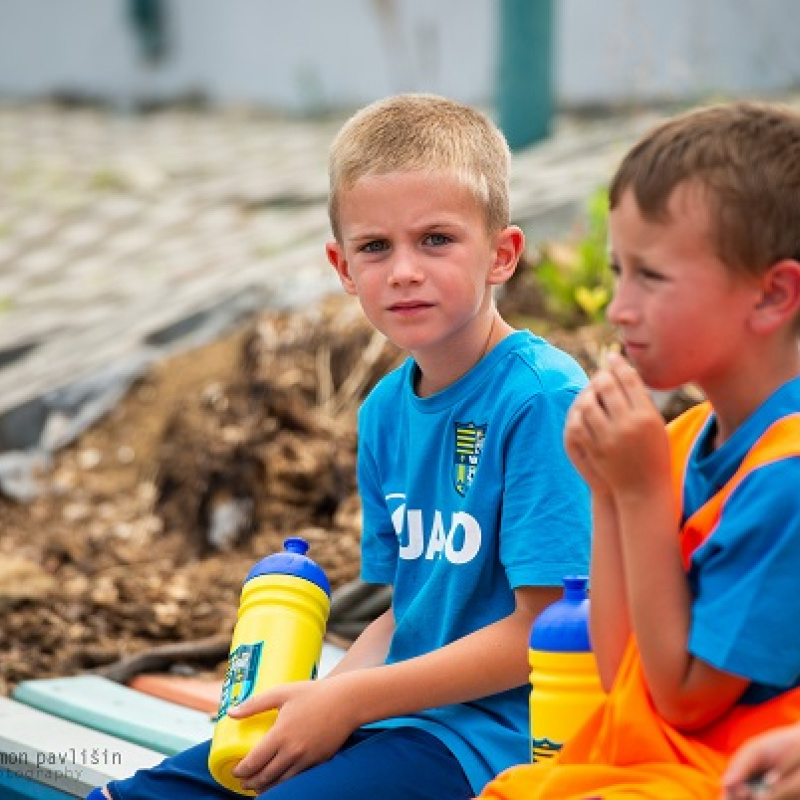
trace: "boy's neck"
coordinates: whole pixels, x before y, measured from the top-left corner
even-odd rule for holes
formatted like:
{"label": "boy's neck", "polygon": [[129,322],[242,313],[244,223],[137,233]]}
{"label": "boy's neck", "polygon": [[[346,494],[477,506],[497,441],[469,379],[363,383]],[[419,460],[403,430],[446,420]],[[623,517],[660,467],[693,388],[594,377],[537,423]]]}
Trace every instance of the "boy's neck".
{"label": "boy's neck", "polygon": [[761,350],[749,359],[741,361],[737,372],[723,385],[701,387],[714,409],[716,420],[716,430],[713,446],[715,450],[727,441],[740,426],[778,390],[792,380],[800,376],[800,353],[795,342],[786,350],[778,348],[771,351]]}
{"label": "boy's neck", "polygon": [[420,397],[428,397],[449,387],[469,372],[501,341],[515,330],[494,311],[484,343],[477,358],[470,359],[466,366],[453,361],[452,356],[446,355],[439,364],[429,362],[423,364],[417,359],[418,371],[414,386],[416,394]]}

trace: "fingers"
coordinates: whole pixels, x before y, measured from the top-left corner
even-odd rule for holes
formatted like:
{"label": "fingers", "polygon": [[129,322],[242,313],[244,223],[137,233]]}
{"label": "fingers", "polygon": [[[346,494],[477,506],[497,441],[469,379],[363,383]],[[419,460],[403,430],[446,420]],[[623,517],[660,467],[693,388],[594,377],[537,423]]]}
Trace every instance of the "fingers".
{"label": "fingers", "polygon": [[630,406],[636,409],[642,405],[653,406],[650,394],[639,374],[624,357],[619,354],[609,354],[607,372],[614,377],[620,390],[626,397]]}
{"label": "fingers", "polygon": [[757,737],[741,747],[731,760],[723,779],[727,797],[732,800],[766,798],[773,800],[788,800],[800,797],[800,727],[791,726],[777,729]]}
{"label": "fingers", "polygon": [[316,760],[302,743],[289,744],[278,737],[266,735],[234,769],[233,774],[241,781],[243,788],[262,792],[279,782],[285,781],[314,764]]}
{"label": "fingers", "polygon": [[724,788],[724,800],[766,800],[774,797],[771,793],[770,784],[762,775],[756,775],[742,782],[732,786],[728,786]]}
{"label": "fingers", "polygon": [[276,757],[255,774],[241,781],[243,788],[261,793],[275,785],[291,778],[303,771],[308,766],[300,762],[287,762]]}
{"label": "fingers", "polygon": [[611,428],[621,428],[628,424],[625,420],[638,420],[637,424],[645,420],[656,421],[663,426],[663,418],[654,404],[649,391],[634,368],[619,354],[610,354],[606,368],[598,371],[576,401],[575,405],[593,440],[597,441],[600,436],[608,433]]}
{"label": "fingers", "polygon": [[621,417],[629,407],[628,400],[617,384],[615,379],[607,370],[596,374],[574,401],[570,414],[570,432],[575,443],[589,449],[603,439],[610,421]]}
{"label": "fingers", "polygon": [[575,400],[568,413],[564,433],[564,442],[570,456],[577,466],[588,459],[588,450],[592,445],[593,436],[591,428],[586,419],[586,415],[589,406],[593,401],[587,394],[588,390],[584,389]]}
{"label": "fingers", "polygon": [[[753,747],[745,747],[737,753],[731,761],[723,781],[731,797],[741,796],[746,797],[755,792],[756,784],[764,781],[755,781],[754,777],[763,775],[771,767],[773,762],[766,750]],[[738,796],[734,790],[739,791]],[[752,784],[749,788],[748,783]]]}
{"label": "fingers", "polygon": [[584,416],[598,410],[606,417],[615,417],[636,405],[643,385],[637,373],[620,355],[613,354],[609,356],[607,367],[598,371],[592,378],[589,384],[581,393],[576,401],[575,405]]}
{"label": "fingers", "polygon": [[780,760],[778,764],[766,774],[766,781],[771,790],[766,796],[776,800],[797,800],[800,796],[800,752],[796,740],[796,730],[792,738],[795,745]]}
{"label": "fingers", "polygon": [[237,719],[246,717],[272,710],[279,709],[285,700],[284,696],[275,689],[270,689],[254,696],[239,705],[231,706],[228,710],[228,714],[232,717]]}
{"label": "fingers", "polygon": [[756,797],[768,798],[770,800],[797,800],[800,796],[800,772],[796,772],[779,779],[772,784],[767,790],[766,794],[760,795],[756,795]]}
{"label": "fingers", "polygon": [[642,404],[651,405],[650,394],[636,371],[620,354],[610,354],[608,359],[606,368],[598,372],[594,377],[591,384],[603,403],[609,414],[620,413],[626,409],[638,409]]}
{"label": "fingers", "polygon": [[327,719],[327,704],[323,710],[308,698],[310,694],[321,692],[325,698],[325,682],[312,681],[287,684],[272,688],[256,696],[237,709],[237,717],[266,712],[266,716],[276,715],[274,723],[249,752],[234,768],[233,773],[246,789],[262,792],[331,756],[353,729],[339,730],[336,725],[326,728],[317,724],[316,719]]}
{"label": "fingers", "polygon": [[755,774],[765,773],[775,766],[784,754],[788,744],[787,736],[791,734],[792,728],[779,728],[751,739],[738,749],[730,761],[723,779],[725,786],[734,785],[745,781]]}
{"label": "fingers", "polygon": [[649,391],[631,365],[619,355],[609,357],[608,366],[595,374],[589,384],[575,399],[567,419],[564,441],[572,463],[595,491],[648,491],[659,485],[669,473],[669,448],[663,418],[651,399]]}
{"label": "fingers", "polygon": [[291,758],[285,754],[281,757],[281,749],[272,736],[268,735],[260,740],[256,746],[234,767],[233,774],[241,781],[243,788],[262,791],[290,768],[292,764]]}
{"label": "fingers", "polygon": [[566,428],[564,439],[565,449],[573,465],[591,486],[594,475],[594,471],[591,465],[587,452],[581,442],[581,433],[576,429],[572,429]]}

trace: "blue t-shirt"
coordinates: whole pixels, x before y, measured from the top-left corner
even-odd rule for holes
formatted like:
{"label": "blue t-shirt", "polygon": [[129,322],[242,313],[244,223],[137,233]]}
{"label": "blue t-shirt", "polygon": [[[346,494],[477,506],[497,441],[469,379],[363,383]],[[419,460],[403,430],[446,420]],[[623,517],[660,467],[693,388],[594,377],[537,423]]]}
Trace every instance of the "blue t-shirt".
{"label": "blue t-shirt", "polygon": [[[588,488],[567,458],[562,440],[566,413],[587,378],[577,363],[569,356],[528,331],[508,335],[459,381],[433,396],[421,399],[413,390],[417,367],[411,359],[375,386],[360,410],[358,478],[363,510],[362,577],[369,582],[392,584],[396,628],[387,659],[389,664],[427,653],[508,616],[515,608],[513,589],[524,586],[560,586],[564,575],[587,572],[590,547],[590,509]],[[415,726],[435,734],[456,755],[476,793],[503,768],[529,761],[528,686],[465,703],[427,710],[412,716],[381,721],[379,727]]]}
{"label": "blue t-shirt", "polygon": [[[724,504],[718,526],[691,559],[689,578],[693,596],[689,651],[695,656],[720,669],[753,681],[739,702],[760,703],[800,684],[800,582],[800,458],[792,456],[764,466],[748,474]],[[687,518],[727,483],[757,439],[778,419],[800,411],[800,377],[785,384],[748,418],[718,450],[711,451],[716,419],[712,414],[689,459],[684,493],[685,513]]]}

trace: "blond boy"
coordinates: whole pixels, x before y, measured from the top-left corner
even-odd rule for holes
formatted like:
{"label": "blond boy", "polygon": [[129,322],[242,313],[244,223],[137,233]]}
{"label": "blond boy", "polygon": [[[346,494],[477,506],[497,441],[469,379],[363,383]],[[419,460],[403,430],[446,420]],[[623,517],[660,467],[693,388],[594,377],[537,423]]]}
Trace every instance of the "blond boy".
{"label": "blond boy", "polygon": [[[499,770],[528,759],[526,641],[531,622],[557,596],[563,575],[587,569],[589,540],[588,489],[569,462],[562,442],[566,414],[586,378],[574,360],[528,332],[515,331],[497,314],[492,289],[512,277],[523,247],[523,232],[508,223],[508,148],[498,129],[481,113],[458,103],[429,95],[405,95],[374,103],[347,121],[330,150],[330,215],[334,237],[326,252],[346,292],[356,295],[373,325],[410,355],[406,363],[376,385],[360,411],[358,477],[363,509],[362,575],[366,581],[393,585],[393,607],[368,626],[336,669],[323,680],[283,686],[254,698],[234,712],[239,717],[278,707],[276,724],[237,768],[242,784],[272,798],[382,798],[470,798]],[[161,767],[108,787],[114,800],[153,800],[157,797],[211,798],[228,796],[207,774],[205,744],[165,762]]]}

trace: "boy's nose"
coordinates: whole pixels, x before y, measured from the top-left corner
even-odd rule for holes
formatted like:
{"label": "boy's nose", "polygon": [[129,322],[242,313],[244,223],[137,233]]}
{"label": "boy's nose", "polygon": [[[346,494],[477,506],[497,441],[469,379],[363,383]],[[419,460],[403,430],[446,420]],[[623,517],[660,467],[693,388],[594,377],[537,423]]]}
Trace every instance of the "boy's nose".
{"label": "boy's nose", "polygon": [[606,309],[606,315],[609,322],[614,325],[618,325],[618,316],[621,308],[621,304],[619,301],[619,295],[615,294],[610,301]]}
{"label": "boy's nose", "polygon": [[635,308],[628,293],[618,284],[613,296],[606,309],[606,315],[609,322],[613,325],[617,326],[629,323],[633,320],[636,314]]}
{"label": "boy's nose", "polygon": [[414,283],[418,283],[422,280],[423,274],[415,259],[408,254],[398,253],[392,261],[389,276],[389,280],[392,285],[404,285]]}

